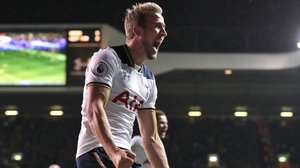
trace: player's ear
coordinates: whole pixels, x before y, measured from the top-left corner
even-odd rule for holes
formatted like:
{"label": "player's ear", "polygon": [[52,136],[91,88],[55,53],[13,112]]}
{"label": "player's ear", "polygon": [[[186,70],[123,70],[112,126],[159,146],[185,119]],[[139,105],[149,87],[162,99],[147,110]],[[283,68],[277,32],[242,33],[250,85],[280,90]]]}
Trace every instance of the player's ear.
{"label": "player's ear", "polygon": [[138,36],[142,36],[143,34],[143,28],[139,26],[134,26],[133,29],[134,34]]}

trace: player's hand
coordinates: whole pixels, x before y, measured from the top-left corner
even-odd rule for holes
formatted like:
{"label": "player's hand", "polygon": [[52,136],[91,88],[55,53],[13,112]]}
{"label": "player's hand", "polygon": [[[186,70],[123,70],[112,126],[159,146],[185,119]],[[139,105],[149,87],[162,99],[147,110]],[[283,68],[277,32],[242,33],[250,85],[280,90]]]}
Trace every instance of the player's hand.
{"label": "player's hand", "polygon": [[116,168],[131,168],[129,167],[133,164],[135,156],[136,156],[132,151],[128,150],[126,150],[118,149],[118,150],[114,152],[113,156],[111,156],[111,160],[112,160]]}

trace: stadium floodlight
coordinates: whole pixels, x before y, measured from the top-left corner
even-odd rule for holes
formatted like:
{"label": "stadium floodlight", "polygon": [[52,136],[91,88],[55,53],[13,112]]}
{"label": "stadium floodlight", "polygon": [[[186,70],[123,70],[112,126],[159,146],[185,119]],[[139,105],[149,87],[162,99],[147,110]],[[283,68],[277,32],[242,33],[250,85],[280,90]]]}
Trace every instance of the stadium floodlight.
{"label": "stadium floodlight", "polygon": [[280,116],[283,117],[293,117],[293,112],[289,111],[282,111],[284,112],[280,112]]}
{"label": "stadium floodlight", "polygon": [[200,106],[190,106],[189,109],[188,116],[191,117],[200,117],[202,114],[201,110],[200,112],[201,108]]}
{"label": "stadium floodlight", "polygon": [[4,114],[7,116],[17,116],[19,114],[18,110],[5,110]]}
{"label": "stadium floodlight", "polygon": [[235,107],[235,109],[234,116],[237,117],[247,117],[248,115],[247,108],[244,106],[239,106]]}
{"label": "stadium floodlight", "polygon": [[62,116],[63,115],[63,111],[61,110],[51,110],[49,114],[52,116]]}
{"label": "stadium floodlight", "polygon": [[278,162],[281,163],[285,163],[289,161],[289,156],[291,156],[287,153],[283,153],[285,154],[279,154],[278,157]]}
{"label": "stadium floodlight", "polygon": [[244,111],[235,111],[234,114],[235,117],[247,117],[248,116],[248,112]]}
{"label": "stadium floodlight", "polygon": [[203,114],[202,113],[201,111],[189,111],[188,114],[188,116],[193,117],[199,117]]}
{"label": "stadium floodlight", "polygon": [[63,107],[60,105],[52,105],[54,106],[50,106],[49,110],[50,109],[49,115],[52,116],[62,116],[64,114]]}
{"label": "stadium floodlight", "polygon": [[212,162],[217,162],[218,161],[218,157],[216,155],[212,155],[209,157],[209,161]]}
{"label": "stadium floodlight", "polygon": [[208,167],[215,167],[219,166],[219,159],[218,154],[212,153],[208,155]]}
{"label": "stadium floodlight", "polygon": [[21,161],[23,158],[23,154],[19,152],[15,152],[17,153],[13,153],[11,157],[11,159],[17,161]]}
{"label": "stadium floodlight", "polygon": [[52,164],[48,167],[51,168],[59,168],[61,167],[57,164]]}
{"label": "stadium floodlight", "polygon": [[280,116],[283,117],[293,117],[293,108],[288,106],[285,106],[281,108]]}
{"label": "stadium floodlight", "polygon": [[284,156],[279,156],[278,158],[278,162],[283,163],[287,161],[287,158]]}

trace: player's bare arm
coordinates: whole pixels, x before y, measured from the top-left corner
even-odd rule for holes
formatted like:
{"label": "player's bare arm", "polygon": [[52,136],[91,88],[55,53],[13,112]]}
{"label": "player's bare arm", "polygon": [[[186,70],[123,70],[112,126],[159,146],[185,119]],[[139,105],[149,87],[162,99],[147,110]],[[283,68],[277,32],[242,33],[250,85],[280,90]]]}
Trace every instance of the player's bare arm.
{"label": "player's bare arm", "polygon": [[89,84],[87,90],[87,107],[86,111],[89,124],[93,133],[101,144],[116,167],[117,168],[129,168],[132,163],[134,158],[135,158],[135,154],[130,151],[126,151],[121,149],[115,145],[112,138],[112,134],[110,130],[110,126],[105,112],[104,107],[108,100],[110,93],[110,88],[104,85],[96,84]]}
{"label": "player's bare arm", "polygon": [[157,124],[155,110],[139,110],[138,113],[138,121],[141,134],[145,150],[145,152],[152,166],[158,168],[169,168],[169,166],[164,146],[158,134],[157,129]]}

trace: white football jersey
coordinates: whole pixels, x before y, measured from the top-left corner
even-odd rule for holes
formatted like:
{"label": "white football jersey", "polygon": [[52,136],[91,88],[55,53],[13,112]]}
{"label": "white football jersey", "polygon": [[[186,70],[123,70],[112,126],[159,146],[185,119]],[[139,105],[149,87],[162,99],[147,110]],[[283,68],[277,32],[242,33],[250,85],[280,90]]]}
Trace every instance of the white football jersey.
{"label": "white football jersey", "polygon": [[130,140],[132,135],[134,122],[138,109],[155,109],[155,104],[157,97],[157,89],[154,76],[145,65],[139,66],[135,65],[129,53],[129,51],[126,45],[121,45],[123,46],[109,47],[101,49],[93,55],[89,64],[86,70],[85,86],[83,91],[82,114],[81,128],[78,139],[78,143],[76,157],[77,157],[97,147],[101,146],[91,131],[86,115],[86,89],[89,84],[94,83],[105,85],[111,88],[111,93],[108,101],[105,107],[105,111],[110,125],[113,139],[117,146],[127,149],[130,149]]}
{"label": "white football jersey", "polygon": [[131,150],[136,154],[135,161],[136,162],[142,165],[142,167],[140,168],[151,168],[150,162],[149,161],[145,153],[144,147],[143,145],[141,136],[137,135],[133,137],[130,143],[131,147]]}

